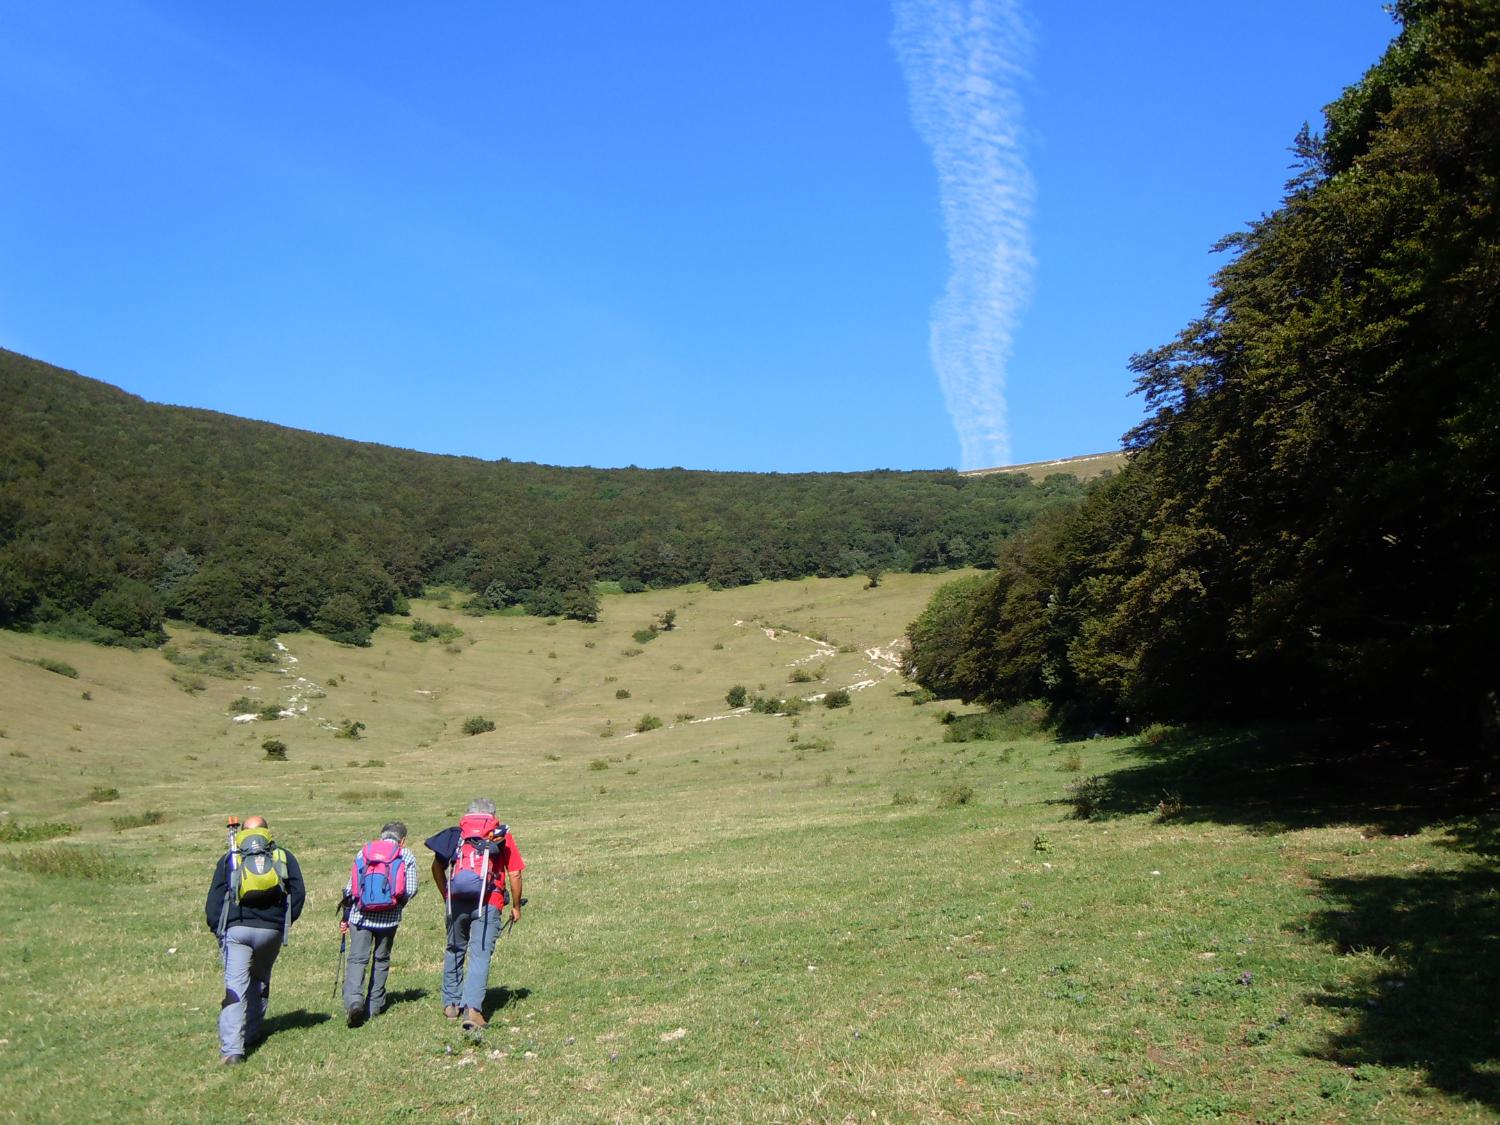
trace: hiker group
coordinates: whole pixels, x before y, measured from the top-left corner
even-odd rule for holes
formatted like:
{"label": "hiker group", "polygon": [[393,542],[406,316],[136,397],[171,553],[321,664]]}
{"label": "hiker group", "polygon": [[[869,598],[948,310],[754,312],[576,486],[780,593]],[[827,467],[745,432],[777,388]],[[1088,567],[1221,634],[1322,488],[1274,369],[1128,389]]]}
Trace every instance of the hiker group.
{"label": "hiker group", "polygon": [[[273,966],[307,900],[301,869],[291,851],[277,844],[264,817],[250,816],[242,823],[230,817],[226,852],[217,863],[205,906],[206,922],[220,942],[225,987],[218,1020],[221,1063],[241,1064],[265,1035],[265,1018]],[[433,857],[430,872],[444,905],[446,939],[442,975],[443,1014],[469,1031],[481,1031],[487,1023],[483,1010],[491,958],[498,938],[521,918],[523,860],[513,835],[497,818],[493,800],[474,799],[459,822],[424,840]],[[406,845],[407,826],[392,820],[355,854],[340,902],[340,970],[344,976],[341,999],[349,1028],[357,1027],[386,1008],[390,957],[404,909],[420,892],[416,857]]]}

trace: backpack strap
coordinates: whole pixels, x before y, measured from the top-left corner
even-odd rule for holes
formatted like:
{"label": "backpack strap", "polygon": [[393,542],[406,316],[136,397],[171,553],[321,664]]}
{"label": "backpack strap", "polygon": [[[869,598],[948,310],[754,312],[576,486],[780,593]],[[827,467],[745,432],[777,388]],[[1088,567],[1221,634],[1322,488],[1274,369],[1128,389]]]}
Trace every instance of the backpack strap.
{"label": "backpack strap", "polygon": [[284,897],[284,915],[282,936],[283,940],[283,946],[289,944],[289,939],[291,920],[291,897],[287,886],[288,866],[285,851],[279,847],[272,849],[272,859],[281,884],[281,891]]}

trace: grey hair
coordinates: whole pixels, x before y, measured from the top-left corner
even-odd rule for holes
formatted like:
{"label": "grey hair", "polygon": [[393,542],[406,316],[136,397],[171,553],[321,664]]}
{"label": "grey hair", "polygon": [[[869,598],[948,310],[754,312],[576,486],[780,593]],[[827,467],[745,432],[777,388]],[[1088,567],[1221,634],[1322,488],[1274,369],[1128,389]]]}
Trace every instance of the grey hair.
{"label": "grey hair", "polygon": [[386,823],[381,830],[381,838],[399,841],[407,837],[407,827],[405,823],[398,820]]}
{"label": "grey hair", "polygon": [[496,805],[492,800],[485,798],[476,798],[468,805],[467,814],[479,813],[494,816],[496,812]]}

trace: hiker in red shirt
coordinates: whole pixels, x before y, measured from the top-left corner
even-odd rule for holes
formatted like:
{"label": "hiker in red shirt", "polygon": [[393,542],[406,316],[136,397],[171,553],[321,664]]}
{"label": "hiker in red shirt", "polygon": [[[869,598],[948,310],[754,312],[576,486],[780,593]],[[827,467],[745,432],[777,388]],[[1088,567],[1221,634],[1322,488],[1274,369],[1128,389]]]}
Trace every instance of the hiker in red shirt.
{"label": "hiker in red shirt", "polygon": [[474,800],[457,826],[451,827],[427,839],[424,845],[434,853],[432,876],[447,905],[447,934],[442,983],[444,1014],[449,1019],[461,1019],[464,1030],[478,1031],[487,1025],[483,1010],[491,957],[498,937],[521,917],[523,858],[511,832],[495,818],[495,802],[482,798]]}

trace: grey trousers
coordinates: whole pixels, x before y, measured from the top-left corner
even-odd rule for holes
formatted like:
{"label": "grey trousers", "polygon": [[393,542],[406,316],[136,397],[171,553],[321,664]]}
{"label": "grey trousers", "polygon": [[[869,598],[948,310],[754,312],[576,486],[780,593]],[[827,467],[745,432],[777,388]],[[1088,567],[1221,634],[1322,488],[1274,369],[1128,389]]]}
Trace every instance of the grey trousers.
{"label": "grey trousers", "polygon": [[[351,926],[349,932],[350,941],[344,982],[343,1003],[346,1010],[363,1010],[366,1015],[372,1017],[379,1014],[386,1006],[386,985],[396,928],[382,929],[366,929],[359,926]],[[367,995],[365,991],[366,965],[371,965]]]}
{"label": "grey trousers", "polygon": [[233,924],[226,932],[223,947],[225,993],[221,1005],[218,1024],[221,1055],[245,1055],[247,1043],[253,1045],[260,1038],[269,995],[272,969],[282,944],[281,929],[265,929]]}

